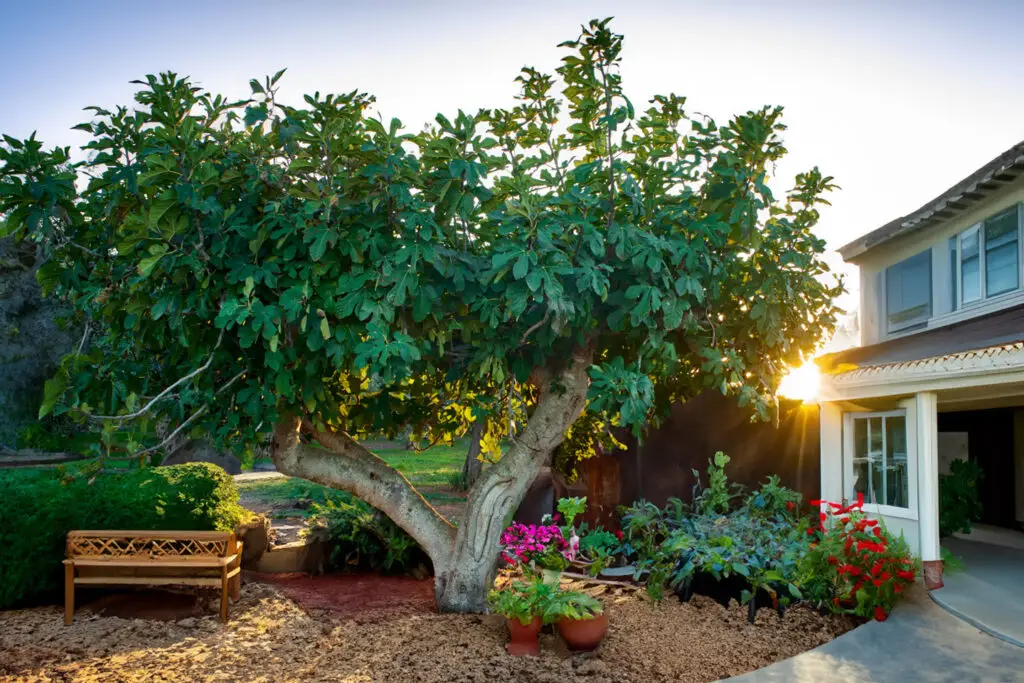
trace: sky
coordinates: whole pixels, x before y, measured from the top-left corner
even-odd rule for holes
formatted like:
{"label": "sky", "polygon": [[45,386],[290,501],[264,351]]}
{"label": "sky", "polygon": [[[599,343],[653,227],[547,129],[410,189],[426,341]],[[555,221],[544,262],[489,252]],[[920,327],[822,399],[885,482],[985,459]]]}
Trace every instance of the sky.
{"label": "sky", "polygon": [[[517,90],[513,79],[524,64],[553,72],[563,51],[556,44],[576,37],[581,22],[614,15],[613,29],[625,35],[622,72],[626,94],[638,105],[659,92],[686,95],[689,109],[719,119],[767,104],[785,106],[787,158],[778,167],[777,189],[787,189],[794,174],[817,165],[840,185],[816,230],[834,249],[924,203],[1024,137],[1024,2],[1013,0],[770,1],[718,0],[659,2],[489,2],[253,0],[244,3],[225,0],[159,2],[0,0],[0,132],[22,138],[35,131],[48,144],[78,146],[86,137],[70,127],[89,118],[83,106],[129,104],[135,88],[129,81],[167,69],[190,76],[207,89],[237,98],[249,96],[248,80],[288,67],[279,97],[297,103],[302,93],[362,90],[376,95],[378,112],[418,130],[439,112],[508,106]],[[850,268],[843,306],[854,307],[858,283]]]}

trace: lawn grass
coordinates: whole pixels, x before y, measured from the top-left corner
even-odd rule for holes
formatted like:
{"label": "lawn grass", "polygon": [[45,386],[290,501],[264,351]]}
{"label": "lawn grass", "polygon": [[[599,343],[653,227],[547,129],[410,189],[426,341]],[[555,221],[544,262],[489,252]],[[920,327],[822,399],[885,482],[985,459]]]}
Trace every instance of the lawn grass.
{"label": "lawn grass", "polygon": [[[439,505],[457,503],[463,500],[451,490],[451,481],[460,473],[469,444],[463,439],[450,446],[438,445],[420,452],[406,450],[401,448],[374,450],[376,454],[403,474],[432,504]],[[298,478],[272,478],[238,483],[239,488],[244,500],[257,501],[277,509],[275,516],[306,516],[310,515],[309,503],[322,505],[329,500],[348,500],[349,494]],[[304,507],[293,507],[297,502]],[[444,489],[440,491],[429,490],[435,488]]]}

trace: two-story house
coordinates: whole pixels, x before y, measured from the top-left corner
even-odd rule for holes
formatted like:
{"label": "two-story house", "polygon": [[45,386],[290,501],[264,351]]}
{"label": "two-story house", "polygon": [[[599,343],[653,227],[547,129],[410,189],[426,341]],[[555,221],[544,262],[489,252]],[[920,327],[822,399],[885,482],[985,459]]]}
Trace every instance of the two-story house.
{"label": "two-story house", "polygon": [[1024,522],[1024,143],[1020,143],[907,216],[898,218],[839,249],[845,261],[859,266],[861,346],[818,359],[823,376],[820,394],[821,492],[826,500],[850,500],[863,493],[868,511],[882,518],[890,530],[902,533],[930,570],[940,570],[938,477],[954,458],[970,458],[982,466],[983,523],[1019,530]]}

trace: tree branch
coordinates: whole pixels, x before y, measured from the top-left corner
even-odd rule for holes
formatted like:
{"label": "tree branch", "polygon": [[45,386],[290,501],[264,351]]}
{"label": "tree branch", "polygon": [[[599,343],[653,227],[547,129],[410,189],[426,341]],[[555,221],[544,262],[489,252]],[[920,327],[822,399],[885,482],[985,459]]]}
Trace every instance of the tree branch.
{"label": "tree branch", "polygon": [[132,414],[112,416],[94,415],[90,416],[92,419],[122,421],[138,417],[149,411],[155,403],[168,394],[176,387],[190,379],[200,374],[210,367],[216,351],[219,347],[224,337],[224,330],[221,331],[216,344],[204,364],[192,372],[178,380],[148,402],[143,407]]}
{"label": "tree branch", "polygon": [[455,528],[431,506],[403,475],[343,432],[311,430],[312,436],[321,447],[302,443],[299,436],[303,425],[299,418],[291,417],[276,425],[271,453],[279,472],[352,493],[383,512],[408,533],[423,547],[438,568],[450,557]]}

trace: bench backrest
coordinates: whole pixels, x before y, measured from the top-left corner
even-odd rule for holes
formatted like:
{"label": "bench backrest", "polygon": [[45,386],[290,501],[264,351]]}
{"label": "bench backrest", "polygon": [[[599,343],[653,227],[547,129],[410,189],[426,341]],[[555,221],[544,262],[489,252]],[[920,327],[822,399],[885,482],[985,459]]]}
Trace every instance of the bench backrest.
{"label": "bench backrest", "polygon": [[68,559],[83,558],[114,558],[129,559],[135,557],[143,559],[206,557],[225,557],[236,552],[236,539],[234,533],[217,531],[70,531],[67,538],[67,555]]}

